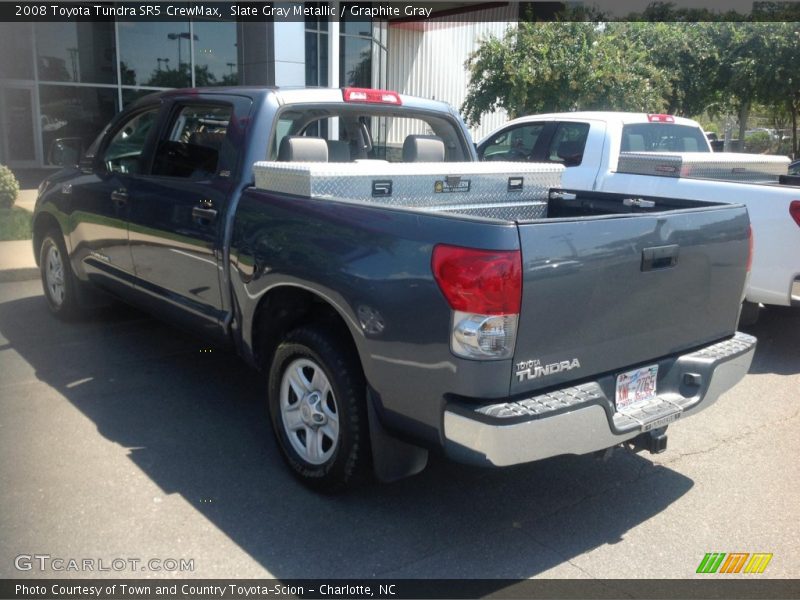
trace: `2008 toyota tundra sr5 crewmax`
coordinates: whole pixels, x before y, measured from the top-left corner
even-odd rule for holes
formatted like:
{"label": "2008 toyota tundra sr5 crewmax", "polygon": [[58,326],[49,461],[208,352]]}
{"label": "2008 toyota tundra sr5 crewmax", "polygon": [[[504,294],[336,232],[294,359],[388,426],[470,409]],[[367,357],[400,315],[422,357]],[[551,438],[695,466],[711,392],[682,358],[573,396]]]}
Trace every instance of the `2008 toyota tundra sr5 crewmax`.
{"label": "2008 toyota tundra sr5 crewmax", "polygon": [[752,250],[747,213],[743,205],[561,189],[563,166],[479,161],[465,126],[449,105],[377,89],[221,89],[175,90],[144,98],[116,117],[77,165],[60,171],[42,183],[35,213],[34,246],[50,311],[66,318],[85,311],[97,289],[145,307],[160,317],[231,346],[267,375],[266,403],[281,450],[293,473],[319,490],[342,488],[373,472],[386,482],[423,469],[430,449],[442,449],[454,459],[482,465],[511,465],[563,454],[586,454],[629,442],[655,452],[665,449],[667,425],[710,405],[748,371],[756,340],[735,330]]}

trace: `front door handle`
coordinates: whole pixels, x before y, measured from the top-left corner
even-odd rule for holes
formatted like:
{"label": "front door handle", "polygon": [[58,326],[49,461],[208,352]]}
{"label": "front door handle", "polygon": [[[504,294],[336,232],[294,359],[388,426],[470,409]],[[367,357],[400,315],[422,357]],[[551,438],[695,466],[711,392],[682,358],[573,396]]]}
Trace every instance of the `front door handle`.
{"label": "front door handle", "polygon": [[192,217],[198,224],[207,225],[214,221],[217,216],[217,210],[213,208],[211,204],[205,202],[192,208]]}
{"label": "front door handle", "polygon": [[113,204],[119,208],[126,204],[127,204],[129,197],[126,189],[120,187],[119,189],[112,191],[110,196]]}

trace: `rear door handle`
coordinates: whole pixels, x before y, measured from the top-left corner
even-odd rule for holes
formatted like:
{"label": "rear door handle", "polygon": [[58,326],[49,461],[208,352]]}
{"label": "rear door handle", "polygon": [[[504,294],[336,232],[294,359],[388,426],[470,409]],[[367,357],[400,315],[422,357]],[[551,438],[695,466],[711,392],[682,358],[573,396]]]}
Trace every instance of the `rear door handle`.
{"label": "rear door handle", "polygon": [[647,248],[642,251],[641,271],[648,271],[664,269],[674,267],[677,263],[679,252],[679,245],[669,245],[665,246]]}
{"label": "rear door handle", "polygon": [[128,202],[129,197],[126,189],[120,187],[119,189],[112,191],[110,197],[115,206],[120,207],[124,205]]}

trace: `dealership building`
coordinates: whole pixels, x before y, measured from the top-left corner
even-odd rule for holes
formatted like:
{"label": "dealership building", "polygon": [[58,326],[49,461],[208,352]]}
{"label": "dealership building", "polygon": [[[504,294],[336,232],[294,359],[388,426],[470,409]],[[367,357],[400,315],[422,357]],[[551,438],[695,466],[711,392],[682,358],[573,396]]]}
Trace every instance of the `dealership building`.
{"label": "dealership building", "polygon": [[[306,16],[304,20],[206,20],[201,18],[171,21],[110,19],[102,21],[0,23],[0,163],[19,168],[49,166],[50,147],[57,138],[80,138],[86,147],[113,115],[135,100],[150,93],[171,88],[237,85],[363,87],[382,88],[449,102],[458,108],[465,98],[468,79],[463,63],[481,40],[490,35],[501,35],[517,22],[519,7],[513,3],[473,4],[467,9],[452,4],[436,6],[430,17],[371,18],[348,8],[359,5],[336,4],[342,17]],[[500,112],[485,115],[480,126],[472,131],[476,139],[505,121],[506,115]],[[281,6],[324,7],[329,3],[286,3]]]}

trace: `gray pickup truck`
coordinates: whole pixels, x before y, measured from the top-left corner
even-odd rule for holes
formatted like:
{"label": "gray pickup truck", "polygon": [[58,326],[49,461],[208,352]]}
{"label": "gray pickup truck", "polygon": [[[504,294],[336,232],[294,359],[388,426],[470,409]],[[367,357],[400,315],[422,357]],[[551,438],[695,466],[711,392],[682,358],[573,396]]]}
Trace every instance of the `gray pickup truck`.
{"label": "gray pickup truck", "polygon": [[511,465],[564,454],[588,454],[625,443],[657,453],[666,447],[666,425],[710,405],[748,371],[756,340],[735,330],[752,251],[747,212],[742,205],[560,189],[561,166],[511,163],[478,163],[473,143],[459,116],[448,105],[380,90],[348,89],[300,90],[217,88],[173,91],[144,98],[116,117],[77,165],[63,169],[42,183],[34,219],[34,245],[49,309],[66,319],[86,312],[98,290],[144,307],[159,317],[230,346],[266,374],[265,400],[280,448],[293,473],[314,488],[332,490],[354,483],[373,472],[385,482],[421,471],[432,449],[477,465]]}

